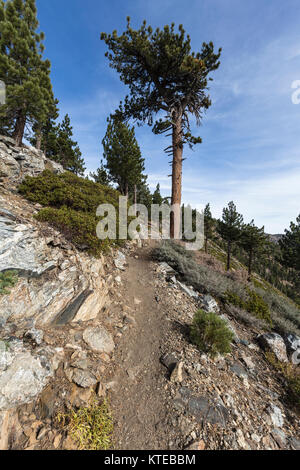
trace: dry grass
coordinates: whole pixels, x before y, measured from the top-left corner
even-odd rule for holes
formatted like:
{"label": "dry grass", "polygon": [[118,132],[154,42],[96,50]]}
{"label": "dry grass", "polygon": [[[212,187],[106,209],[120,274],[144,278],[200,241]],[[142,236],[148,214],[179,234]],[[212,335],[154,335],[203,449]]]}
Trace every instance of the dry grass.
{"label": "dry grass", "polygon": [[101,404],[94,395],[88,406],[77,409],[73,408],[64,413],[58,414],[57,421],[60,426],[67,431],[71,438],[78,447],[79,450],[110,450],[112,443],[113,423],[108,403],[104,400]]}

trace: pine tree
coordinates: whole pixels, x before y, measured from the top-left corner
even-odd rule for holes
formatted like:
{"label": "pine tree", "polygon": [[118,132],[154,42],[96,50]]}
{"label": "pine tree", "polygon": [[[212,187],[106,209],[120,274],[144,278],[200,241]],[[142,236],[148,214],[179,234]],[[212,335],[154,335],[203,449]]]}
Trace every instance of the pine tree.
{"label": "pine tree", "polygon": [[64,118],[62,122],[58,127],[56,143],[57,155],[53,157],[53,161],[54,160],[61,164],[65,169],[74,173],[81,176],[83,175],[85,170],[84,161],[80,150],[78,146],[77,142],[72,140],[73,134],[73,129],[70,122],[70,118],[68,114]]}
{"label": "pine tree", "polygon": [[282,259],[283,264],[288,267],[300,271],[300,213],[296,220],[296,223],[292,222],[290,224],[290,230],[285,229],[285,235],[279,240],[279,244],[281,249]]}
{"label": "pine tree", "polygon": [[240,238],[241,234],[241,228],[243,221],[243,216],[237,212],[235,204],[231,201],[228,205],[228,207],[223,209],[222,220],[218,220],[217,226],[217,230],[219,234],[227,243],[227,270],[230,271],[230,266],[232,245],[237,242]]}
{"label": "pine tree", "polygon": [[152,196],[151,192],[147,183],[147,178],[146,178],[138,185],[137,186],[137,202],[146,206],[148,210],[148,212],[151,208],[152,200]]}
{"label": "pine tree", "polygon": [[152,199],[152,203],[155,204],[159,204],[157,205],[161,206],[164,200],[162,196],[161,197],[160,188],[160,184],[157,184],[156,189],[153,194]]}
{"label": "pine tree", "polygon": [[101,162],[100,166],[96,171],[95,173],[90,173],[90,176],[95,182],[105,186],[109,186],[111,179],[107,171],[103,162],[103,160],[101,160]]}
{"label": "pine tree", "polygon": [[48,104],[48,109],[46,117],[40,116],[38,120],[36,120],[32,127],[33,133],[34,131],[34,136],[29,139],[33,146],[40,150],[41,148],[46,156],[50,159],[57,154],[56,142],[58,129],[55,122],[59,115],[59,111],[57,107],[58,103],[58,100],[54,98],[52,91],[50,95],[50,100]]}
{"label": "pine tree", "polygon": [[39,25],[37,18],[37,12],[35,0],[7,0],[4,4],[1,0],[0,7],[0,78],[6,85],[7,98],[6,105],[1,107],[0,122],[0,131],[11,134],[15,138],[17,145],[21,146],[26,124],[33,124],[37,122],[45,122],[47,116],[49,104],[52,99],[52,92],[50,78],[50,62],[42,59],[44,34],[37,32]]}
{"label": "pine tree", "polygon": [[[153,127],[153,131],[157,134],[170,131],[172,135],[172,144],[165,150],[172,155],[172,203],[181,206],[183,150],[184,144],[194,145],[201,142],[201,138],[192,135],[189,120],[189,114],[195,115],[197,124],[200,124],[203,113],[212,104],[206,92],[210,73],[218,68],[221,49],[215,55],[213,43],[203,43],[201,52],[196,54],[191,51],[191,40],[189,36],[185,37],[185,32],[181,24],[179,28],[179,33],[175,32],[175,24],[165,26],[162,31],[158,28],[153,32],[151,26],[147,27],[145,20],[139,30],[133,30],[130,24],[130,18],[127,18],[127,30],[119,36],[115,30],[112,34],[101,33],[101,38],[107,45],[110,52],[106,53],[112,68],[116,69],[125,85],[129,86],[130,94],[120,106],[119,112],[125,119],[132,118],[140,122],[144,122]],[[171,236],[178,238],[180,227],[180,214],[171,217]],[[166,112],[166,117],[155,122],[153,117],[162,110]]]}
{"label": "pine tree", "polygon": [[204,211],[204,220],[205,240],[205,251],[207,254],[208,250],[208,240],[213,238],[214,230],[214,226],[215,224],[213,219],[212,216],[210,208],[210,204],[208,203],[205,208]]}
{"label": "pine tree", "polygon": [[106,160],[106,166],[112,181],[116,183],[121,194],[128,196],[133,195],[135,187],[142,185],[145,181],[145,176],[142,174],[145,168],[143,159],[135,135],[134,127],[131,128],[126,124],[118,119],[109,118],[108,122],[107,131],[103,140],[104,156]]}
{"label": "pine tree", "polygon": [[251,281],[252,267],[255,255],[264,248],[268,240],[268,236],[264,232],[264,227],[260,228],[256,227],[253,220],[248,224],[244,224],[241,229],[241,235],[240,239],[238,243],[248,254],[248,280]]}

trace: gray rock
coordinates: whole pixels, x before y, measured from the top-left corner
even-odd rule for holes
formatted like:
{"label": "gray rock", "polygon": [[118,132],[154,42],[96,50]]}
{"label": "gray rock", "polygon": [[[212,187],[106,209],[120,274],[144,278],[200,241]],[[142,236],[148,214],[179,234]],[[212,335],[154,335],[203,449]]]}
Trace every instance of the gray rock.
{"label": "gray rock", "polygon": [[207,422],[211,424],[217,424],[225,428],[227,425],[229,419],[229,415],[228,411],[220,399],[214,399],[210,397],[204,396],[195,396],[190,390],[183,386],[180,390],[180,398],[178,397],[176,398],[177,402],[176,406],[180,408],[184,403],[186,412],[192,415],[196,420],[200,424]]}
{"label": "gray rock", "polygon": [[290,444],[292,448],[292,449],[296,450],[300,450],[300,440],[294,437],[289,437],[289,439],[288,439]]}
{"label": "gray rock", "polygon": [[19,179],[21,170],[20,171],[20,166],[16,160],[12,156],[7,153],[3,153],[3,151],[0,151],[0,177],[1,179],[6,178],[14,178],[17,180]]}
{"label": "gray rock", "polygon": [[248,375],[245,369],[237,362],[234,363],[234,364],[230,366],[230,370],[240,378],[242,379],[245,378],[247,379]]}
{"label": "gray rock", "polygon": [[288,362],[287,352],[284,340],[283,339],[279,334],[275,333],[268,333],[258,336],[257,341],[264,351],[268,351],[272,352],[279,361],[284,362]]}
{"label": "gray rock", "polygon": [[285,433],[280,429],[275,428],[275,429],[272,430],[271,434],[273,438],[281,449],[284,449],[286,445],[287,441],[287,438]]}
{"label": "gray rock", "polygon": [[28,351],[24,350],[20,352],[9,352],[4,361],[2,355],[6,353],[0,353],[2,368],[2,372],[0,369],[0,410],[8,410],[20,405],[31,402],[35,397],[41,393],[52,373],[51,366],[45,357],[33,357]]}
{"label": "gray rock", "polygon": [[158,266],[158,270],[164,274],[168,274],[171,275],[175,274],[175,270],[165,262],[160,262]]}
{"label": "gray rock", "polygon": [[124,254],[120,251],[119,252],[118,250],[117,255],[114,259],[114,263],[117,268],[124,271],[125,270],[126,258]]}
{"label": "gray rock", "polygon": [[90,360],[89,362],[88,359],[84,358],[78,358],[78,359],[74,361],[71,363],[71,367],[76,368],[83,370],[87,370],[90,364]]}
{"label": "gray rock", "polygon": [[196,298],[196,300],[199,296],[199,294],[191,287],[186,286],[185,284],[178,281],[177,280],[177,284],[181,289],[184,293],[186,293],[189,297]]}
{"label": "gray rock", "polygon": [[175,354],[173,353],[168,353],[161,356],[160,361],[171,373],[173,371],[178,361],[178,360]]}
{"label": "gray rock", "polygon": [[0,272],[6,270],[16,270],[19,272],[29,274],[35,276],[39,276],[47,271],[56,267],[57,262],[54,260],[47,260],[46,245],[39,235],[36,229],[32,226],[18,223],[12,220],[10,216],[0,216]]}
{"label": "gray rock", "polygon": [[14,146],[16,146],[16,142],[13,138],[6,136],[0,135],[0,141],[5,143],[10,144]]}
{"label": "gray rock", "polygon": [[37,330],[36,328],[32,328],[32,329],[26,332],[24,336],[25,339],[29,339],[33,341],[38,345],[42,345],[41,344],[43,341],[44,334],[42,330]]}
{"label": "gray rock", "polygon": [[0,178],[3,183],[7,181],[13,186],[15,186],[21,182],[26,176],[37,176],[46,169],[60,174],[64,172],[63,167],[57,163],[47,159],[43,153],[32,147],[28,147],[20,148],[16,147],[13,139],[5,138],[2,135],[0,138],[2,143],[0,149]]}
{"label": "gray rock", "polygon": [[218,424],[225,428],[229,417],[229,413],[225,407],[219,403],[215,403],[206,397],[202,397],[194,397],[189,400],[188,407],[189,412],[192,414],[199,423],[206,422],[213,424]]}
{"label": "gray rock", "polygon": [[97,383],[97,379],[90,371],[86,370],[79,369],[75,369],[72,376],[72,379],[75,384],[83,388],[88,388],[96,384]]}
{"label": "gray rock", "polygon": [[91,349],[97,352],[104,352],[109,354],[113,351],[115,346],[112,336],[105,328],[101,327],[89,327],[84,331],[83,336],[84,341],[88,344]]}
{"label": "gray rock", "polygon": [[300,337],[294,334],[290,333],[285,335],[284,335],[283,339],[285,343],[287,350],[288,355],[290,356],[294,354],[295,352],[299,350],[300,353]]}
{"label": "gray rock", "polygon": [[217,302],[216,301],[213,297],[209,295],[205,295],[202,300],[203,308],[206,311],[210,313],[219,313],[220,309]]}
{"label": "gray rock", "polygon": [[275,428],[282,428],[282,427],[284,423],[284,419],[282,414],[281,409],[272,403],[268,406],[267,410],[267,414],[268,413]]}

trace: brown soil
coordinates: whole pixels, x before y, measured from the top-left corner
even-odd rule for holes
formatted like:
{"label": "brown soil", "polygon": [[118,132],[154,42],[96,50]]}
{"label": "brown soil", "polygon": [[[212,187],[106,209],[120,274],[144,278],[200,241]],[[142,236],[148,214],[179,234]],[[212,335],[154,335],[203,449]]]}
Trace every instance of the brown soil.
{"label": "brown soil", "polygon": [[[122,275],[122,284],[120,291],[123,303],[128,306],[127,313],[134,318],[134,324],[122,337],[118,345],[114,358],[117,365],[110,379],[115,383],[110,395],[110,401],[115,421],[115,449],[145,450],[150,449],[167,449],[171,431],[167,431],[167,399],[165,389],[165,379],[166,369],[160,362],[164,340],[170,328],[169,322],[160,305],[158,289],[154,285],[154,278],[153,273],[149,266],[149,249],[144,249],[134,253],[138,258],[133,257],[127,258],[128,264],[126,271]],[[135,300],[141,302],[136,305]]]}

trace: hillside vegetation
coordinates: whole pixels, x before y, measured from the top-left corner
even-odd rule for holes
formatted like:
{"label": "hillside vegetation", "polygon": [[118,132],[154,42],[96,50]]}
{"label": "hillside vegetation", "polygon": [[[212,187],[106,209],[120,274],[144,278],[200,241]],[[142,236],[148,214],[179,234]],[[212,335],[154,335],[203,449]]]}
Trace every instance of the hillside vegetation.
{"label": "hillside vegetation", "polygon": [[230,307],[230,312],[242,322],[255,325],[260,329],[268,330],[272,327],[280,333],[292,332],[299,335],[300,331],[300,310],[297,305],[258,276],[251,282],[247,282],[243,274],[241,264],[234,260],[234,265],[238,269],[234,272],[225,272],[218,264],[214,263],[213,259],[207,260],[207,264],[199,264],[192,252],[188,252],[180,245],[169,241],[163,243],[160,247],[154,250],[154,258],[160,261],[165,261],[179,273],[185,283],[192,286],[200,292],[204,293],[208,292]]}
{"label": "hillside vegetation", "polygon": [[96,183],[68,172],[58,175],[46,170],[39,177],[27,177],[19,187],[19,191],[24,197],[30,201],[44,206],[35,217],[42,222],[47,222],[52,226],[64,234],[67,239],[73,243],[77,248],[86,250],[90,253],[97,256],[111,244],[118,243],[117,240],[99,240],[96,234],[96,227],[100,219],[96,214],[97,207],[101,204],[111,204],[118,210],[118,204],[119,192],[110,187]]}

